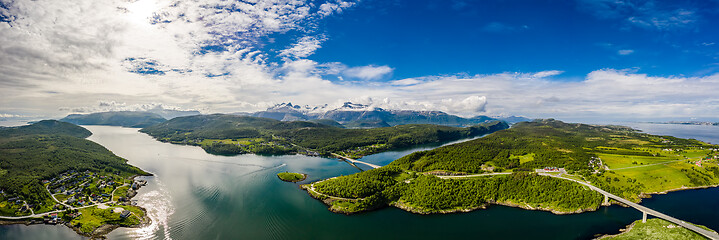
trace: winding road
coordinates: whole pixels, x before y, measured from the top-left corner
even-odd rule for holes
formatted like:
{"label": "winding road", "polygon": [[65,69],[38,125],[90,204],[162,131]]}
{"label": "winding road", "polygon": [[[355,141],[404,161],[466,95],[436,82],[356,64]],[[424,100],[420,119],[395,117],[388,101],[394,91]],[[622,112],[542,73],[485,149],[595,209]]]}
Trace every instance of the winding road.
{"label": "winding road", "polygon": [[[62,210],[58,210],[47,212],[35,214],[33,210],[31,208],[30,210],[32,214],[31,215],[14,217],[6,216],[0,216],[0,219],[13,220],[20,220],[30,218],[36,218],[43,217],[49,214],[54,213],[58,213],[66,211],[66,209]],[[97,203],[90,205],[79,207],[74,207],[70,205],[68,205],[56,199],[54,195],[49,191],[48,186],[46,186],[46,189],[52,198],[55,202],[63,205],[72,210],[79,209],[87,208],[107,203],[114,203],[113,199],[115,190],[117,190],[117,188],[115,188],[110,196],[110,201],[102,203]],[[128,185],[129,184],[125,184],[121,186],[120,187]]]}

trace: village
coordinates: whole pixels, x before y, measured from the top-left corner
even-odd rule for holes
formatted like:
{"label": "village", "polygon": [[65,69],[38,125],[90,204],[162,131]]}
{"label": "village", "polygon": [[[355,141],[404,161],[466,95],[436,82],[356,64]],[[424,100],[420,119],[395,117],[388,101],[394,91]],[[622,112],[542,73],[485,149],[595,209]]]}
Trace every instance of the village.
{"label": "village", "polygon": [[[19,196],[0,190],[0,210],[4,219],[29,219],[31,224],[41,223],[52,224],[61,224],[72,220],[82,215],[83,209],[94,207],[105,209],[109,206],[121,205],[133,206],[137,204],[130,201],[140,187],[146,185],[147,181],[127,179],[113,174],[100,174],[88,171],[80,172],[73,170],[59,174],[56,178],[42,180],[41,182],[52,200],[47,200],[54,203],[51,207],[28,204],[26,200]],[[126,218],[132,213],[119,207],[112,209],[122,218]]]}

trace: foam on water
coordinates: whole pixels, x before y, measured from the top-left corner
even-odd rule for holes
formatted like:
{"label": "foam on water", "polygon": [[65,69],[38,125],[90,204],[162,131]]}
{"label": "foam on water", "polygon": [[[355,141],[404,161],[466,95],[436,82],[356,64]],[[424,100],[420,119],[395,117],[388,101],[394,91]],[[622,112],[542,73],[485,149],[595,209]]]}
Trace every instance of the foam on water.
{"label": "foam on water", "polygon": [[[127,232],[127,237],[134,239],[158,239],[162,237],[164,239],[172,239],[170,236],[170,225],[167,223],[171,216],[176,211],[172,203],[172,197],[165,188],[165,186],[158,177],[151,177],[149,183],[157,186],[156,189],[145,193],[140,193],[132,200],[137,200],[138,205],[145,208],[148,216],[152,222],[145,227],[132,229]],[[155,234],[162,232],[162,236],[158,236]]]}

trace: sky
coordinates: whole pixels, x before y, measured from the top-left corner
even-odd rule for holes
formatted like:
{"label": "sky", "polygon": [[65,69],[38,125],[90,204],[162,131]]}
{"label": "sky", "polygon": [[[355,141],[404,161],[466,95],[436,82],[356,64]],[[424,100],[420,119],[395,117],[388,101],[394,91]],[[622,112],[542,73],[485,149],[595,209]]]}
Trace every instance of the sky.
{"label": "sky", "polygon": [[475,1],[465,0],[266,0],[200,0],[186,1],[164,0],[81,0],[65,1],[43,0],[0,0],[0,120],[58,118],[73,113],[161,108],[216,113],[253,112],[284,102],[302,105],[337,105],[349,101],[387,109],[438,110],[462,116],[478,115],[591,120],[660,120],[719,119],[719,11],[719,0],[662,1],[596,0],[534,1],[492,0]]}

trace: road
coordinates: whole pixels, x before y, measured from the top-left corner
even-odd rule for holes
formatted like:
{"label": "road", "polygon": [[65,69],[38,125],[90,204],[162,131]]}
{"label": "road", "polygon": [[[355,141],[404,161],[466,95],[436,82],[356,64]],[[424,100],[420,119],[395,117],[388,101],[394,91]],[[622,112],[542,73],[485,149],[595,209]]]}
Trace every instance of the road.
{"label": "road", "polygon": [[329,198],[338,200],[357,201],[365,199],[363,198],[347,198],[331,196],[323,193],[321,193],[315,190],[314,185],[314,184],[329,180],[336,178],[338,177],[332,177],[334,178],[329,178],[321,181],[315,182],[310,184],[309,191],[311,191],[319,195]]}
{"label": "road", "polygon": [[448,176],[436,176],[443,179],[455,179],[459,178],[476,177],[484,176],[503,175],[507,175],[512,173],[510,172],[502,172],[498,173],[488,173],[480,174],[466,175]]}
{"label": "road", "polygon": [[[700,234],[710,239],[719,240],[719,234],[704,229],[662,213],[630,201],[605,191],[588,183],[578,180],[545,173],[538,173],[542,175],[572,181],[588,187],[592,190],[596,191],[603,195],[627,205],[647,214],[663,219]],[[474,177],[498,175],[509,174],[512,173],[487,173],[483,174],[466,175],[456,176],[437,176],[443,179],[450,179]]]}
{"label": "road", "polygon": [[380,168],[381,166],[365,162],[350,158],[337,154],[333,153],[331,154],[341,159],[354,163],[360,163],[371,167],[377,169],[375,168]]}
{"label": "road", "polygon": [[[30,209],[32,214],[27,216],[12,217],[6,216],[0,216],[0,219],[15,220],[20,220],[28,218],[36,218],[43,217],[49,214],[62,212],[67,210],[58,210],[36,214]],[[102,204],[108,203],[111,204],[115,202],[111,200],[113,199],[114,193],[117,188],[114,190],[110,196],[110,201],[102,203],[97,203],[90,205],[79,207],[74,207],[66,204],[57,200],[54,196],[49,190],[46,185],[46,189],[54,201],[63,205],[70,209],[81,209],[96,206]],[[125,184],[119,187],[125,186],[128,184]]]}
{"label": "road", "polygon": [[65,202],[62,202],[56,199],[55,197],[49,189],[49,185],[46,185],[46,189],[47,191],[55,202],[59,203],[71,209],[73,209],[73,207],[64,203]]}
{"label": "road", "polygon": [[707,238],[715,240],[719,240],[719,234],[704,229],[662,213],[630,201],[605,191],[592,185],[585,182],[580,181],[573,179],[547,174],[539,174],[542,175],[558,178],[566,180],[573,181],[588,187],[591,189],[622,203],[634,208],[642,212],[665,220],[673,223],[700,234]]}

